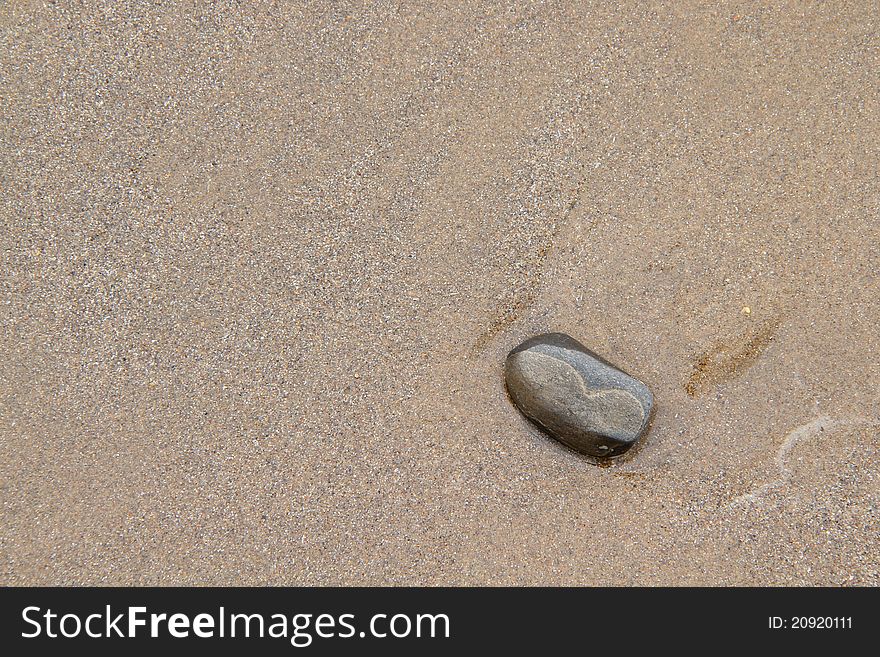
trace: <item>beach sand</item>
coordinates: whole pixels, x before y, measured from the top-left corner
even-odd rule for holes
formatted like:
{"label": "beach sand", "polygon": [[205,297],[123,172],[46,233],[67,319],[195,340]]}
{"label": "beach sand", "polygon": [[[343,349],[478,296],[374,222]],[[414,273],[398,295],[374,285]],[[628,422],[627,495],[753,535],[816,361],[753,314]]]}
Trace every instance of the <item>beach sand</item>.
{"label": "beach sand", "polygon": [[[880,11],[876,2],[798,4],[769,8],[759,3],[309,3],[250,3],[169,7],[116,3],[8,2],[0,10],[0,580],[4,584],[573,584],[880,585],[880,43]],[[538,433],[507,401],[501,374],[505,353],[523,339],[543,331],[564,331],[650,386],[657,405],[649,435],[625,458],[604,469]]]}

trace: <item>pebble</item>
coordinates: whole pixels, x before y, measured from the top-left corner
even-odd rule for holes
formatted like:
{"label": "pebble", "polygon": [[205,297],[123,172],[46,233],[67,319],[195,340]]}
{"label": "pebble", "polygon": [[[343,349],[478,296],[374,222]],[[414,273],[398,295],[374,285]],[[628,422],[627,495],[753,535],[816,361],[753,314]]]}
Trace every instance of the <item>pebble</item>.
{"label": "pebble", "polygon": [[576,451],[598,458],[617,457],[630,448],[647,429],[653,405],[653,397],[646,385],[606,361],[566,334],[549,333],[526,340],[509,353],[505,365],[505,382],[512,402],[523,414],[547,431],[550,435]]}

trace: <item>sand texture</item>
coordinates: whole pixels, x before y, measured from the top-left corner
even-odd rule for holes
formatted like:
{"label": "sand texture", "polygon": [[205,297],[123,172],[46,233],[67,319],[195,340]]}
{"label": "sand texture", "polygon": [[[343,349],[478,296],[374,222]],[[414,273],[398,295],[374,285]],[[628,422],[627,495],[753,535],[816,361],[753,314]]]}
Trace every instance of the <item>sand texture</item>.
{"label": "sand texture", "polygon": [[[286,3],[11,2],[0,8],[0,584],[880,584],[880,3],[865,0],[847,3],[353,2]],[[657,406],[648,437],[613,467],[601,468],[543,436],[514,409],[503,392],[503,358],[523,338],[549,331],[565,332],[650,386]]]}

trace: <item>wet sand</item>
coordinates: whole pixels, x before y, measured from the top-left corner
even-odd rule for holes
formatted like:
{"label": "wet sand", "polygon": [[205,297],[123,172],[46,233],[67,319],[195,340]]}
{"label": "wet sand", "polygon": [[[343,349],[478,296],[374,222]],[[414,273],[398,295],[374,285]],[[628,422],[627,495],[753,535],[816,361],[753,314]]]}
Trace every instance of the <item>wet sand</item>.
{"label": "wet sand", "polygon": [[[10,3],[0,8],[0,561],[3,584],[880,584],[880,284],[880,10],[875,2],[784,6],[553,2],[529,4],[318,3],[296,8],[278,3],[245,3],[237,8],[153,8],[150,3]],[[650,385],[657,409],[648,438],[613,467],[602,468],[538,434],[508,403],[500,376],[505,354],[522,339],[543,331],[563,331]]]}

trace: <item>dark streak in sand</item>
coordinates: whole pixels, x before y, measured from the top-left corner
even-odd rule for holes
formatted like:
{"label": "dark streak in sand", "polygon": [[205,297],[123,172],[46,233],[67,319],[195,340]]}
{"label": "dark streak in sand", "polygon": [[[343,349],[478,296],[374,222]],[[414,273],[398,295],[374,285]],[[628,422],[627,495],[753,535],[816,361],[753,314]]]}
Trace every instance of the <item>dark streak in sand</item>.
{"label": "dark streak in sand", "polygon": [[532,266],[528,269],[523,286],[512,292],[510,296],[494,313],[495,317],[488,327],[476,340],[471,350],[471,355],[475,355],[483,351],[491,340],[505,330],[515,322],[534,304],[546,264],[547,257],[553,248],[562,226],[566,224],[579,202],[584,184],[583,180],[574,193],[572,201],[567,205],[562,220],[554,225],[550,233],[530,259]]}
{"label": "dark streak in sand", "polygon": [[685,386],[685,390],[689,396],[696,397],[707,388],[737,377],[754,364],[758,358],[773,340],[780,321],[779,316],[768,320],[755,329],[751,330],[728,342],[718,342],[699,357],[694,364],[692,372]]}

